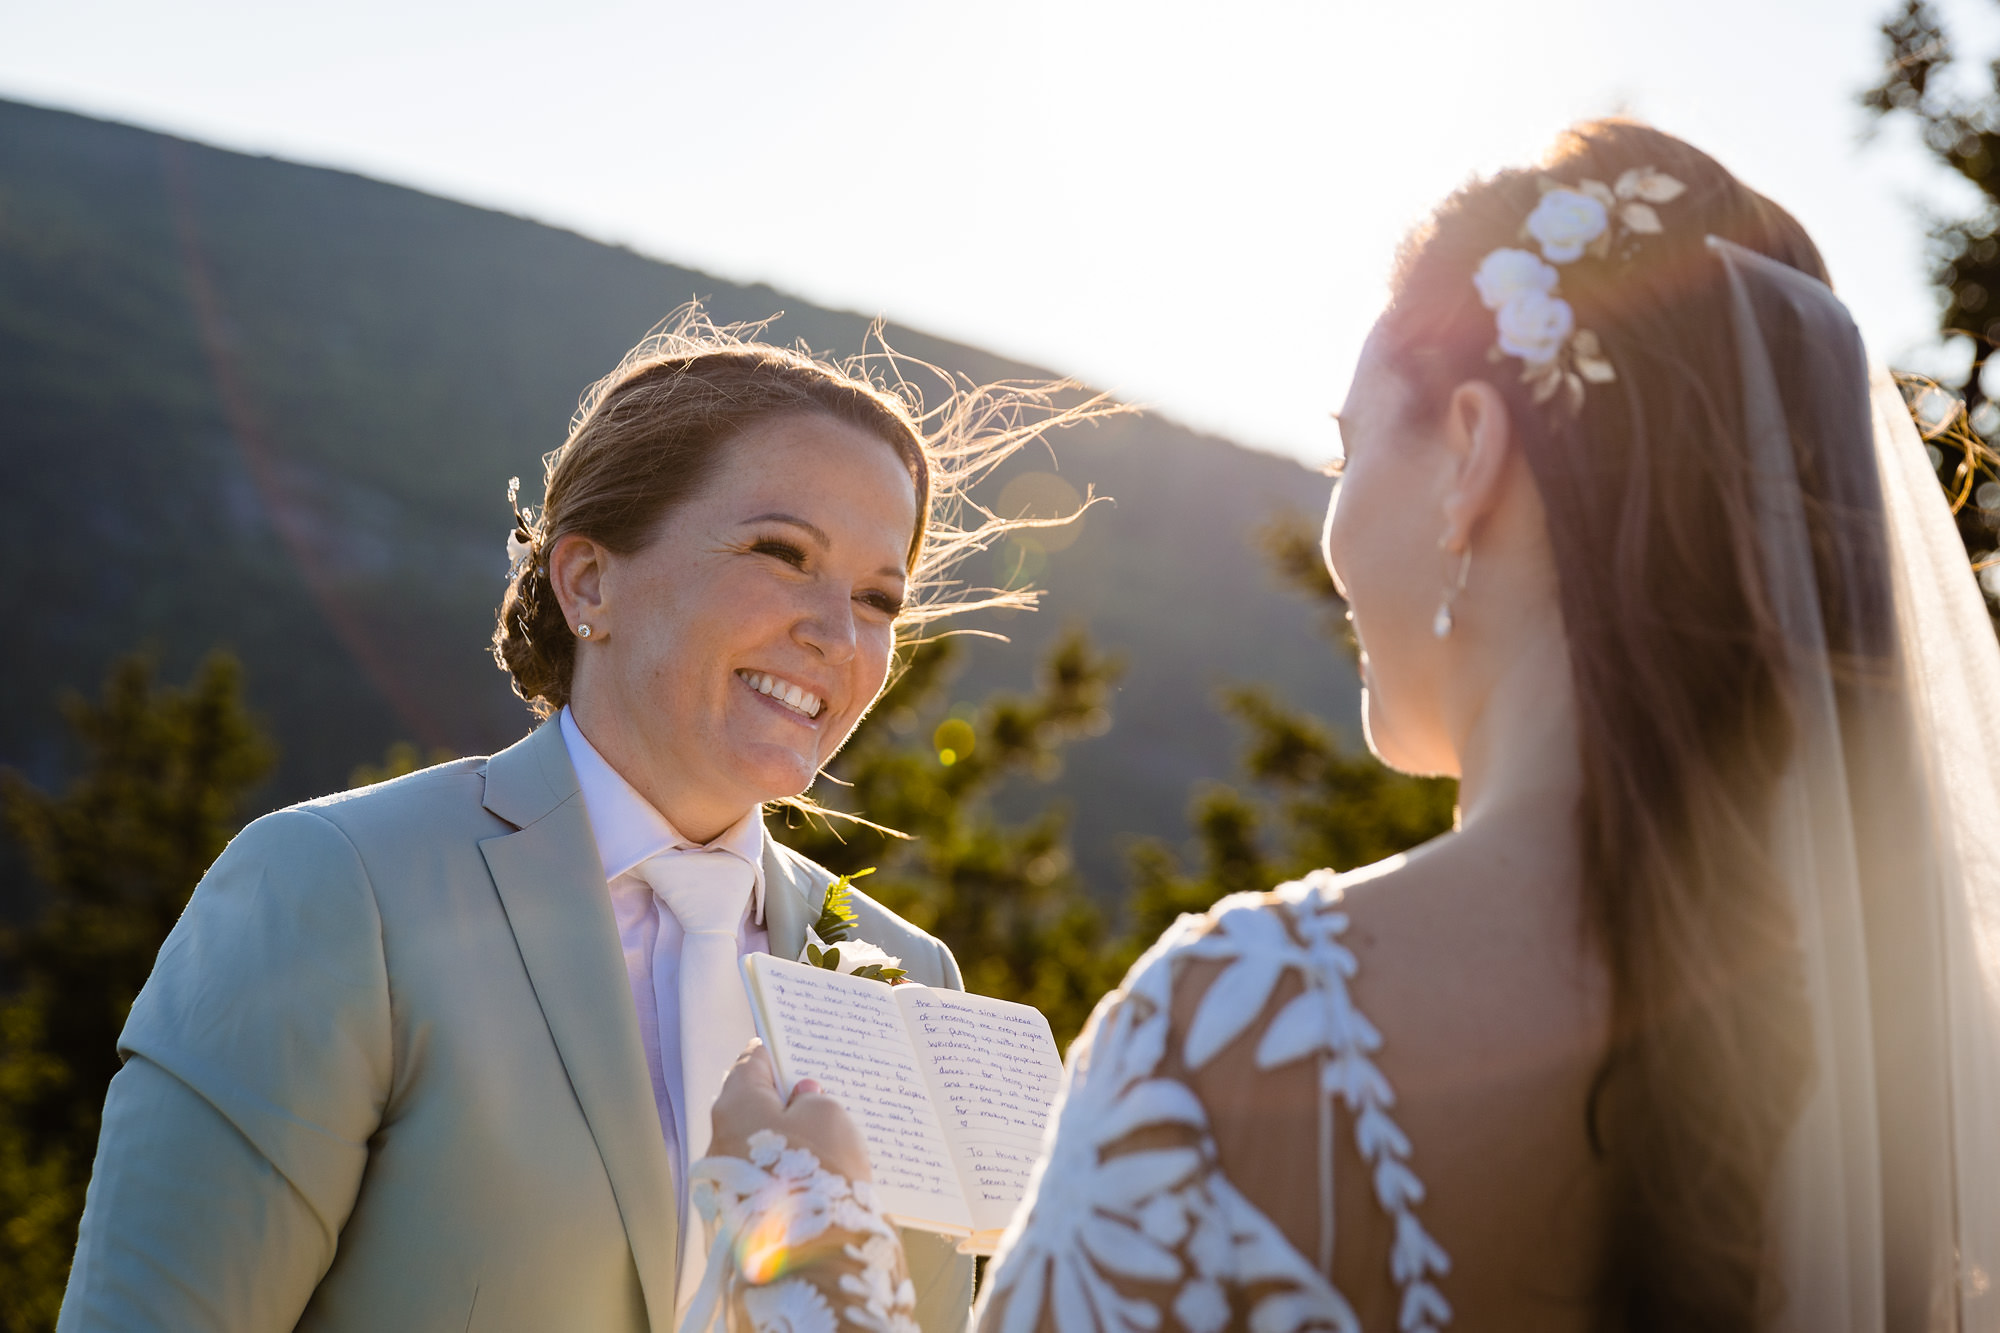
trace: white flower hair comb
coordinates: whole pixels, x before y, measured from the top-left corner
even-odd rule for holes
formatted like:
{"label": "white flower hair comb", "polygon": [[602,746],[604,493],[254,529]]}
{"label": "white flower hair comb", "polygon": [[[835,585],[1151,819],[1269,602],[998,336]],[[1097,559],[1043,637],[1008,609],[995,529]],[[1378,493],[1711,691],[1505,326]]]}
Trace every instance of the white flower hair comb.
{"label": "white flower hair comb", "polygon": [[1571,417],[1581,410],[1586,383],[1611,383],[1617,376],[1595,332],[1576,327],[1573,307],[1557,293],[1561,276],[1558,268],[1584,257],[1605,258],[1619,242],[1664,230],[1654,205],[1671,202],[1686,190],[1683,182],[1648,167],[1625,171],[1612,186],[1586,179],[1573,188],[1543,177],[1541,199],[1522,227],[1522,240],[1534,243],[1539,251],[1513,247],[1497,248],[1486,255],[1472,279],[1484,306],[1495,313],[1497,338],[1488,359],[1519,358],[1524,364],[1522,380],[1531,386],[1536,404],[1556,400]]}
{"label": "white flower hair comb", "polygon": [[507,489],[507,499],[514,518],[514,525],[507,538],[506,551],[509,582],[518,577],[525,564],[535,558],[534,537],[534,517],[531,510],[524,510],[519,503],[520,477],[510,477]]}

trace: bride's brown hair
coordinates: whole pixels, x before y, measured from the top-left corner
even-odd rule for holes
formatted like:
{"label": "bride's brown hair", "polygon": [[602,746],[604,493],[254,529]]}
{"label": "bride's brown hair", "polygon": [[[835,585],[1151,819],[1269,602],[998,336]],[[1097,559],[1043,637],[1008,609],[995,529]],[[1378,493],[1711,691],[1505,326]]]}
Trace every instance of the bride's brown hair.
{"label": "bride's brown hair", "polygon": [[[1688,144],[1638,124],[1603,120],[1567,132],[1541,167],[1502,173],[1460,189],[1405,246],[1384,325],[1393,366],[1414,386],[1415,411],[1439,411],[1455,384],[1484,379],[1501,389],[1546,510],[1577,694],[1584,778],[1579,824],[1588,914],[1613,983],[1613,1038],[1587,1109],[1588,1130],[1612,1180],[1612,1212],[1599,1293],[1600,1326],[1623,1330],[1747,1330],[1763,1326],[1782,1297],[1771,1275],[1770,1207],[1779,1157],[1813,1077],[1810,1030],[1793,914],[1767,844],[1773,795],[1792,753],[1784,639],[1764,590],[1727,280],[1706,238],[1717,235],[1824,281],[1821,256],[1795,219]],[[1684,183],[1685,194],[1657,208],[1664,226],[1622,254],[1564,265],[1560,292],[1615,365],[1615,382],[1589,384],[1579,414],[1534,399],[1517,359],[1489,360],[1496,328],[1471,279],[1486,254],[1501,246],[1533,247],[1521,232],[1546,183],[1614,182],[1630,168],[1652,168]],[[1873,529],[1834,522],[1841,479],[1810,439],[1793,439],[1823,588],[1887,578],[1885,562],[1853,547]],[[1866,657],[1875,622],[1827,626],[1837,652]],[[1847,588],[1828,605],[1880,605],[1884,591]]]}

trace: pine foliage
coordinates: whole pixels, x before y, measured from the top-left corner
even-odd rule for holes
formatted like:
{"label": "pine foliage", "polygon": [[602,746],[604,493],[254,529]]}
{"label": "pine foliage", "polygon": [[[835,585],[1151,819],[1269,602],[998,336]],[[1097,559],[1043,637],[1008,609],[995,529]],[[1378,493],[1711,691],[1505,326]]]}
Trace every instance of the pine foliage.
{"label": "pine foliage", "polygon": [[[1197,793],[1190,814],[1196,835],[1195,867],[1187,870],[1174,850],[1154,839],[1136,844],[1130,855],[1132,878],[1126,956],[1133,956],[1184,912],[1201,912],[1227,894],[1263,890],[1317,868],[1353,869],[1409,849],[1453,827],[1456,783],[1397,774],[1366,753],[1350,753],[1321,720],[1289,708],[1267,689],[1239,686],[1224,691],[1223,704],[1248,734],[1242,766],[1250,791],[1216,783]],[[1270,520],[1258,535],[1269,567],[1283,583],[1321,609],[1327,638],[1351,655],[1355,650],[1344,603],[1332,581],[1311,523],[1296,515]]]}
{"label": "pine foliage", "polygon": [[12,771],[0,775],[0,806],[44,898],[34,923],[0,934],[8,988],[0,999],[0,1331],[19,1333],[53,1327],[68,1270],[107,1086],[118,1066],[115,1039],[162,943],[199,880],[236,828],[243,799],[267,772],[274,756],[242,704],[239,671],[233,658],[211,656],[185,689],[159,686],[143,657],[119,663],[96,702],[72,699],[65,712],[87,759],[80,778],[60,796],[43,792]]}
{"label": "pine foliage", "polygon": [[1879,119],[1908,118],[1919,131],[1926,151],[1978,191],[1979,203],[1963,216],[1934,219],[1931,229],[1931,277],[1941,301],[1940,332],[1967,341],[1973,352],[1964,379],[1950,387],[1963,402],[1939,411],[1918,392],[1913,405],[1934,454],[1941,482],[1957,514],[1958,527],[2000,629],[2000,501],[2000,403],[1995,403],[1995,351],[2000,348],[2000,59],[1988,64],[1980,76],[1966,78],[1943,18],[1930,0],[1907,0],[1882,27],[1886,60],[1880,81],[1861,96],[1862,104]]}
{"label": "pine foliage", "polygon": [[949,701],[961,640],[947,637],[918,645],[908,655],[898,678],[831,767],[825,803],[905,836],[835,819],[794,817],[779,838],[840,875],[875,867],[865,891],[950,945],[972,990],[1034,1005],[1048,1016],[1059,1042],[1067,1045],[1102,992],[1114,982],[1105,916],[1072,867],[1066,811],[1055,805],[1012,820],[1003,811],[1010,783],[1038,786],[1060,775],[1063,748],[1079,738],[1102,734],[1110,725],[1108,702],[1120,665],[1097,652],[1081,632],[1070,632],[1049,651],[1033,695],[996,694],[977,704]]}

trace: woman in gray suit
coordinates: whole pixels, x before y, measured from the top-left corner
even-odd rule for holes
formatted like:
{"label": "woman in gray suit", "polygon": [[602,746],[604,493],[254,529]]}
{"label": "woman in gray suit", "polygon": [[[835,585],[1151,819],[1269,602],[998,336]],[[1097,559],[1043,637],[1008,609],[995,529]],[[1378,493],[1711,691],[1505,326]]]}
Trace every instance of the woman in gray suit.
{"label": "woman in gray suit", "polygon": [[[706,1151],[709,1104],[751,1027],[734,964],[748,950],[798,957],[831,876],[764,835],[762,806],[803,793],[883,689],[899,625],[943,562],[990,537],[932,521],[961,481],[1037,432],[1035,423],[973,438],[964,423],[996,419],[976,409],[946,414],[951,430],[928,433],[906,401],[822,360],[734,339],[694,319],[640,346],[587,396],[567,442],[548,457],[544,509],[518,515],[494,652],[542,724],[512,748],[278,812],[248,826],[203,879],[126,1024],[60,1327],[66,1330],[669,1329],[700,1270],[700,1237],[686,1210],[686,1165]],[[970,1300],[970,1264],[933,1237],[910,1237],[911,1264],[929,1333],[962,1327]],[[857,893],[858,933],[928,985],[960,986],[947,948]]]}

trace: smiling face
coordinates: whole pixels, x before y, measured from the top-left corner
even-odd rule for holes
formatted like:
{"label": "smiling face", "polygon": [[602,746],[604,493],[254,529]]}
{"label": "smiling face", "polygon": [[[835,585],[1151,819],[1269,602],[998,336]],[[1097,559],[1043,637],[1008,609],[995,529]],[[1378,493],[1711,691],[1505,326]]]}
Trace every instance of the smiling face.
{"label": "smiling face", "polygon": [[1444,494],[1450,473],[1441,432],[1410,412],[1410,389],[1385,359],[1379,330],[1365,348],[1340,416],[1345,462],[1328,507],[1322,550],[1336,584],[1346,601],[1361,650],[1365,726],[1370,749],[1391,766],[1414,774],[1451,772],[1457,760],[1444,723],[1441,689],[1445,647],[1433,634],[1432,622],[1457,561],[1438,547],[1444,528]]}
{"label": "smiling face", "polygon": [[723,443],[715,472],[691,498],[661,518],[648,545],[624,556],[578,536],[563,537],[551,562],[567,570],[569,620],[592,625],[591,638],[580,643],[571,706],[579,726],[604,757],[685,835],[707,841],[764,801],[800,794],[843,743],[884,685],[906,586],[905,561],[918,518],[915,485],[898,453],[879,436],[823,414],[794,414],[759,420]]}

